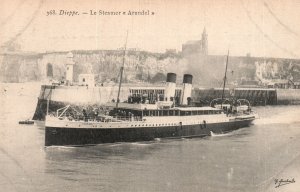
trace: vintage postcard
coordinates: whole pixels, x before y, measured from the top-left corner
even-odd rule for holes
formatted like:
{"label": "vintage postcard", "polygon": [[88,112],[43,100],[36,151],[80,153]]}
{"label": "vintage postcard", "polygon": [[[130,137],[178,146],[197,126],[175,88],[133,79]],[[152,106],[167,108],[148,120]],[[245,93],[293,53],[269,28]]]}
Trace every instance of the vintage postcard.
{"label": "vintage postcard", "polygon": [[65,191],[134,191],[138,192],[171,191],[197,191],[296,192],[300,191],[300,108],[300,2],[296,0],[188,0],[0,0],[0,191],[36,191],[40,192]]}

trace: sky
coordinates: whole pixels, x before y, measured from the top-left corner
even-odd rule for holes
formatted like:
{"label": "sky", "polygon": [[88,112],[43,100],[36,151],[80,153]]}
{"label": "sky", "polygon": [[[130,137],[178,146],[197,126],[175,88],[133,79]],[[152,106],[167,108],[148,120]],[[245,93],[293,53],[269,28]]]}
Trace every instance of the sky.
{"label": "sky", "polygon": [[[205,26],[208,36],[208,51],[210,55],[226,55],[229,48],[231,56],[245,56],[248,52],[253,56],[265,57],[300,58],[300,1],[296,0],[177,0],[68,0],[1,0],[0,31],[0,46],[9,41],[19,43],[23,51],[43,52],[48,51],[88,50],[103,49],[116,49],[124,46],[128,30],[127,47],[132,48],[138,48],[142,50],[154,52],[163,52],[167,49],[175,49],[180,52],[182,44],[190,40],[200,40]],[[60,10],[69,11],[78,11],[78,15],[73,16],[59,15]],[[149,11],[150,15],[128,15],[128,11],[144,11]],[[99,11],[122,12],[121,15],[99,15]],[[55,11],[55,15],[46,15],[51,10]],[[97,15],[90,15],[90,10],[97,12]],[[124,11],[127,15],[122,15]]]}

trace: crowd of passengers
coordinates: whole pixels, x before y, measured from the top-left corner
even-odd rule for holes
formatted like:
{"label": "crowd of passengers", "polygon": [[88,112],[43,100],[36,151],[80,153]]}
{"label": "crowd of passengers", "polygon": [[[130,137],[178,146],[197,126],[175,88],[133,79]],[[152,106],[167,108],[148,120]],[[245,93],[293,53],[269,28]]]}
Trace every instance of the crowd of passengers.
{"label": "crowd of passengers", "polygon": [[[141,120],[142,117],[130,112],[126,112],[122,110],[112,110],[101,108],[96,108],[92,110],[82,109],[82,112],[80,113],[70,110],[66,111],[64,115],[60,118],[61,120],[66,119],[70,120],[71,121],[91,121],[104,122],[108,122],[113,121],[113,117],[114,118],[118,120],[124,120],[137,121]],[[52,116],[57,115],[53,112],[48,115]]]}

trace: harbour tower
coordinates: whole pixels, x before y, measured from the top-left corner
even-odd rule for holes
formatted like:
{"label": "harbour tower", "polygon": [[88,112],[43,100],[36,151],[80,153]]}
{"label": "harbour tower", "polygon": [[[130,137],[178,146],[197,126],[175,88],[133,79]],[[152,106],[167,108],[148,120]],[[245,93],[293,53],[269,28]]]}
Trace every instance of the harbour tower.
{"label": "harbour tower", "polygon": [[73,84],[73,70],[75,62],[73,60],[73,55],[70,51],[67,55],[66,64],[66,84],[69,85]]}

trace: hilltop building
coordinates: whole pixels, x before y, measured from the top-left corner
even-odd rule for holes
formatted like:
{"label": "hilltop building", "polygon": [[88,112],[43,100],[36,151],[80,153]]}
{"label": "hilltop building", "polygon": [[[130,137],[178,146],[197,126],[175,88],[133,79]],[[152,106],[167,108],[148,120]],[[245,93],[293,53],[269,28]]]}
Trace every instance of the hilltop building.
{"label": "hilltop building", "polygon": [[201,40],[194,40],[188,41],[182,45],[182,52],[183,56],[192,55],[190,54],[195,54],[208,55],[208,36],[206,32],[206,31],[205,27],[202,34],[202,36]]}

